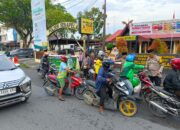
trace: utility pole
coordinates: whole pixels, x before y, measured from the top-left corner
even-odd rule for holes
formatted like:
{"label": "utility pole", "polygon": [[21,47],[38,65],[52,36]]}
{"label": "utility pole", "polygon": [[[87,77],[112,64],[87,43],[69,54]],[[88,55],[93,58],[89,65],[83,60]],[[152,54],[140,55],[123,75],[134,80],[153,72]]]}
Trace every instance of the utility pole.
{"label": "utility pole", "polygon": [[106,9],[106,0],[104,0],[104,6],[103,7],[104,11],[104,15],[103,19],[104,17],[104,22],[103,35],[103,50],[105,50],[105,46],[106,32],[106,16],[107,18]]}

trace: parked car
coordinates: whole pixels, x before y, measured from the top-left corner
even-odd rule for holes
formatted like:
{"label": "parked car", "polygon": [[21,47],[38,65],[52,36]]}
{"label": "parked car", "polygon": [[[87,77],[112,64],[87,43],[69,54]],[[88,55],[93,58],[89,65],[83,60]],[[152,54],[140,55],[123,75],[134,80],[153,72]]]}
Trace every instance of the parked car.
{"label": "parked car", "polygon": [[27,49],[17,49],[10,52],[10,56],[14,56],[17,55],[19,57],[24,58],[28,58],[33,57],[34,54],[33,49],[29,48]]}
{"label": "parked car", "polygon": [[17,103],[22,102],[26,102],[29,98],[31,94],[31,79],[24,73],[22,69],[18,67],[5,55],[0,54],[0,107],[6,106]]}

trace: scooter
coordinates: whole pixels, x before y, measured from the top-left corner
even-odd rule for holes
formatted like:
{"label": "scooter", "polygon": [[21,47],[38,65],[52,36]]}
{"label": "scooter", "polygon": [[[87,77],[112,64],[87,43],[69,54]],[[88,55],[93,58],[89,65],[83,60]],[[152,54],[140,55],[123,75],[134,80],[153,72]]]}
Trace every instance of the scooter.
{"label": "scooter", "polygon": [[[69,74],[69,78],[71,78],[70,81],[71,79],[71,83],[69,86],[69,82],[67,79],[65,82],[65,86],[63,92],[63,94],[68,95],[75,95],[78,99],[83,100],[83,95],[84,85],[84,81],[80,78],[76,76],[75,77],[75,72],[71,73],[73,74]],[[57,79],[57,73],[53,73],[53,72],[57,72],[55,68],[50,67],[51,70],[49,71],[52,73],[47,74],[44,82],[42,87],[43,87],[46,93],[51,96],[58,96],[59,87],[59,83]]]}
{"label": "scooter", "polygon": [[[118,110],[125,116],[130,117],[134,116],[137,112],[137,107],[136,100],[133,96],[129,95],[129,92],[124,82],[118,79],[117,79],[115,75],[111,73],[108,74],[110,74],[112,78],[111,77],[112,82],[110,85],[112,88],[113,93],[112,97],[114,98],[110,98],[108,95],[105,100],[104,107],[107,109],[114,110]],[[86,83],[86,89],[83,94],[85,103],[89,104],[90,105],[99,106],[100,100],[100,98],[96,92],[95,86],[95,82],[90,80],[87,80]]]}

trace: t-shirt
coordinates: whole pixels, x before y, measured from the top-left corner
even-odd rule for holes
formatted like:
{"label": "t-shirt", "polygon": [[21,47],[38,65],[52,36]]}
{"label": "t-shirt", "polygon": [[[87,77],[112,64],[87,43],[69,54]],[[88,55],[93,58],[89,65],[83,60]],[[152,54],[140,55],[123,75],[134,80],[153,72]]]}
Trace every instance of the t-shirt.
{"label": "t-shirt", "polygon": [[62,62],[61,61],[59,69],[58,78],[65,78],[67,75],[67,71],[66,70],[67,66],[66,63]]}
{"label": "t-shirt", "polygon": [[100,69],[102,65],[102,61],[98,59],[97,61],[96,59],[96,62],[94,66],[95,68],[95,73],[98,74],[99,70]]}

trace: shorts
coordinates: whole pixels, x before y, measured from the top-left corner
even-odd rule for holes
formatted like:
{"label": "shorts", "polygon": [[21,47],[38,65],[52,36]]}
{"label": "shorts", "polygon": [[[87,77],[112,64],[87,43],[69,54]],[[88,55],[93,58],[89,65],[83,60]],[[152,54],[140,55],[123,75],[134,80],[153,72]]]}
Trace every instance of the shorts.
{"label": "shorts", "polygon": [[60,88],[64,88],[65,86],[65,78],[58,78],[59,86]]}

